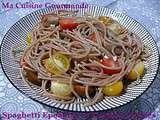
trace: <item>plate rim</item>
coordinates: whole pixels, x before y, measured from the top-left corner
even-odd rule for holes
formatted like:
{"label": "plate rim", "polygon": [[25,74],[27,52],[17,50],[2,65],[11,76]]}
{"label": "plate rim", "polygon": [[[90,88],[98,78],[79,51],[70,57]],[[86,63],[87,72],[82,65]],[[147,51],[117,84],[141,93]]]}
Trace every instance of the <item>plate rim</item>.
{"label": "plate rim", "polygon": [[[100,112],[111,111],[118,108],[123,107],[133,102],[141,97],[151,86],[155,80],[159,72],[160,66],[160,52],[158,48],[157,44],[155,40],[151,34],[146,27],[135,19],[123,13],[112,9],[104,6],[90,5],[88,6],[91,7],[97,7],[109,10],[115,12],[117,15],[117,13],[121,15],[123,15],[133,20],[139,24],[147,33],[152,38],[155,45],[156,49],[158,53],[158,65],[155,76],[154,77],[152,81],[146,89],[135,98],[131,100],[130,101],[118,106],[113,107],[106,109],[95,111],[82,111],[72,110],[64,109],[53,106],[51,106],[38,100],[37,100],[26,94],[20,89],[12,82],[7,74],[7,72],[6,72],[2,63],[2,46],[4,42],[5,38],[8,32],[9,31],[10,31],[12,27],[13,27],[21,20],[30,15],[39,12],[37,11],[42,11],[48,9],[53,9],[51,8],[45,8],[36,10],[24,16],[16,21],[7,31],[3,37],[3,38],[0,45],[0,63],[2,70],[2,71],[11,84],[21,93],[28,98],[29,98],[35,102],[36,102],[42,105],[43,107],[43,105],[53,109],[67,112],[73,112],[78,113],[76,112],[83,113],[89,113]],[[57,10],[58,10],[58,8],[54,9]]]}

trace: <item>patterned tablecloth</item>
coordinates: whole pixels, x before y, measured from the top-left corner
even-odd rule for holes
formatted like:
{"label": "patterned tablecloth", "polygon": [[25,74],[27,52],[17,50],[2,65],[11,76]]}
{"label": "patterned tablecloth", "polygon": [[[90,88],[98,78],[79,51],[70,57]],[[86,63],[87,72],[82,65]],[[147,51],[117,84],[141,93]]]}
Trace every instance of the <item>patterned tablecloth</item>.
{"label": "patterned tablecloth", "polygon": [[[6,9],[2,8],[2,3],[10,2],[11,3],[15,4],[18,2],[23,2],[21,3],[29,2],[42,3],[51,2],[55,4],[68,3],[72,4],[73,3],[80,3],[84,2],[89,4],[93,4],[101,6],[105,6],[110,8],[128,15],[132,17],[145,26],[152,35],[156,42],[160,51],[160,1],[158,0],[13,0],[0,0],[1,1],[0,6],[0,40],[2,40],[4,35],[7,31],[17,20],[35,10],[36,9],[22,9],[10,8]],[[143,95],[133,102],[124,106],[109,112],[110,113],[114,114],[114,119],[113,117],[112,119],[118,120],[127,120],[131,119],[131,118],[140,120],[144,119],[145,120],[160,120],[160,71],[159,69],[159,73],[153,84],[151,86]],[[0,115],[2,116],[4,112],[11,113],[16,113],[16,114],[21,112],[28,113],[36,113],[40,112],[40,114],[44,112],[47,112],[46,107],[45,108],[41,105],[35,102],[21,94],[19,91],[12,86],[3,73],[3,72],[0,68]],[[91,117],[87,119],[93,119],[95,120],[98,118],[91,116],[93,115],[85,116],[87,115],[83,116],[80,116],[79,119],[86,119],[88,118],[86,117]],[[99,115],[99,119],[104,119],[108,120],[109,118],[105,118]],[[35,120],[46,120],[43,118],[35,118]],[[12,115],[10,120],[17,120]],[[141,113],[148,113],[146,114],[150,116],[143,117],[145,116]],[[60,118],[52,117],[53,120],[56,119],[61,119]],[[52,116],[54,114],[53,110],[52,112]],[[28,118],[28,120],[31,120],[31,118]],[[132,116],[130,118],[127,116]],[[115,118],[116,115],[118,117],[116,118]],[[126,116],[124,116],[124,112],[125,114]],[[132,113],[132,115],[130,114],[128,113]],[[123,117],[121,116],[123,113]],[[72,118],[75,119],[77,118]]]}

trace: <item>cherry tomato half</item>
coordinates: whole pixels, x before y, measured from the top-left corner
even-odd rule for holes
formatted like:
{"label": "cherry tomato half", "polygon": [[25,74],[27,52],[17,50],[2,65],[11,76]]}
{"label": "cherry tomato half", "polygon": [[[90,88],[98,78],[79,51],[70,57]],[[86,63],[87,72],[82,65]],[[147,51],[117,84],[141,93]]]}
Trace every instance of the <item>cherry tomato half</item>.
{"label": "cherry tomato half", "polygon": [[57,53],[51,58],[49,58],[45,60],[45,64],[44,65],[47,70],[51,73],[57,75],[58,75],[62,74],[61,70],[59,70],[56,66],[60,67],[62,69],[66,72],[67,72],[70,66],[70,62],[67,56],[64,55],[59,53]]}
{"label": "cherry tomato half", "polygon": [[122,91],[123,89],[123,85],[122,81],[119,81],[110,86],[104,86],[102,90],[103,91],[101,92],[107,96],[115,96],[119,95]]}
{"label": "cherry tomato half", "polygon": [[64,18],[60,20],[59,19],[60,28],[63,29],[72,29],[78,26],[80,24],[76,22],[76,18]]}
{"label": "cherry tomato half", "polygon": [[[142,75],[144,71],[144,64],[141,60],[141,62],[137,63],[135,66],[125,77],[130,80],[135,80],[139,77],[142,76]],[[137,74],[136,72],[137,70]]]}
{"label": "cherry tomato half", "polygon": [[[113,58],[105,58],[104,56],[104,58],[100,60],[100,63],[105,66],[108,67],[117,67],[118,65],[117,61],[114,61]],[[103,72],[106,74],[116,74],[120,72],[122,70],[120,69],[112,69],[114,70],[108,69],[103,69]]]}
{"label": "cherry tomato half", "polygon": [[106,25],[109,25],[113,23],[113,19],[109,17],[105,16],[101,16],[100,15],[99,20]]}
{"label": "cherry tomato half", "polygon": [[69,85],[68,84],[56,82],[52,81],[51,84],[50,92],[54,93],[55,95],[64,96],[69,96],[71,94],[71,90]]}

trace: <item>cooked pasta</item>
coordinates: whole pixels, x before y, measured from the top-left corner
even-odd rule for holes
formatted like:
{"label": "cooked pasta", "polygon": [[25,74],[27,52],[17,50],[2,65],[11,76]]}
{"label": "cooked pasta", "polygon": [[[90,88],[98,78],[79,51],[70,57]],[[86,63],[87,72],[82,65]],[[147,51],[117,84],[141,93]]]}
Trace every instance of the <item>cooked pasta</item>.
{"label": "cooked pasta", "polygon": [[[24,81],[30,86],[33,84],[38,85],[43,91],[42,96],[46,96],[60,103],[69,103],[74,102],[75,98],[80,98],[82,97],[87,98],[87,101],[82,103],[86,106],[92,105],[101,100],[102,100],[104,95],[111,96],[116,96],[121,94],[124,90],[122,81],[126,81],[130,81],[138,79],[142,76],[144,67],[143,60],[145,60],[150,56],[150,52],[146,49],[138,36],[134,33],[130,32],[116,21],[109,17],[105,16],[101,16],[93,17],[95,16],[86,15],[81,17],[75,16],[76,12],[70,11],[60,11],[57,13],[52,13],[43,15],[41,20],[27,35],[27,40],[26,40],[28,47],[22,52],[22,56],[20,58],[20,62],[21,74]],[[109,93],[109,90],[113,90],[113,92]],[[122,82],[122,84],[117,83]],[[33,90],[31,86],[30,89]]]}

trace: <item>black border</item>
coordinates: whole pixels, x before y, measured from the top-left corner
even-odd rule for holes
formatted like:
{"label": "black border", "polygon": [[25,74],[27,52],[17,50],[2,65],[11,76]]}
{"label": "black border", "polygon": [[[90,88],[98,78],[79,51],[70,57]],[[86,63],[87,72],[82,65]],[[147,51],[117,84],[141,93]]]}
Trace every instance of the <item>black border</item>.
{"label": "black border", "polygon": [[[111,10],[117,13],[118,12],[118,14],[124,15],[129,18],[135,21],[139,24],[147,31],[150,36],[154,41],[155,44],[158,51],[159,57],[158,68],[155,75],[153,80],[146,90],[144,91],[138,96],[134,99],[122,105],[120,105],[116,107],[104,110],[94,111],[79,111],[67,110],[51,106],[41,102],[27,95],[21,90],[15,86],[13,82],[11,81],[7,75],[7,74],[4,69],[3,66],[1,57],[2,53],[1,54],[2,50],[2,47],[1,47],[4,41],[4,39],[6,36],[9,30],[22,19],[23,19],[31,14],[33,14],[39,11],[44,10],[49,8],[40,9],[36,10],[21,18],[13,25],[10,28],[6,33],[3,38],[1,42],[0,49],[0,62],[2,69],[3,72],[12,85],[19,91],[24,95],[34,101],[39,103],[43,106],[46,106],[52,109],[59,110],[63,112],[63,111],[66,112],[82,113],[89,113],[102,112],[111,111],[115,109],[119,108],[123,106],[127,106],[126,105],[131,103],[132,102],[133,102],[142,96],[150,87],[153,83],[157,76],[158,72],[160,68],[160,52],[159,50],[156,42],[148,30],[140,23],[135,19],[131,17],[130,17],[127,15],[122,13],[111,9],[104,6],[99,6],[97,7],[104,8],[110,10]],[[88,7],[96,6],[95,7],[97,6],[95,5],[90,5]]]}

